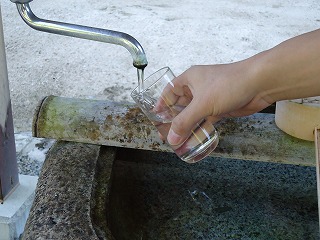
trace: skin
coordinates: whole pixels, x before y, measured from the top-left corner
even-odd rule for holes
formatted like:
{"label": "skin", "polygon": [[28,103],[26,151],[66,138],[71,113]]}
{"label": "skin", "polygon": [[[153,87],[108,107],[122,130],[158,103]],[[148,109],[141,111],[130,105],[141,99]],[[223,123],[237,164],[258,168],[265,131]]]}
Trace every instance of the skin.
{"label": "skin", "polygon": [[[239,117],[249,115],[257,112],[265,108],[276,101],[318,96],[320,95],[320,29],[303,34],[285,41],[271,49],[260,53],[242,61],[226,64],[199,66],[193,66],[177,77],[173,81],[174,87],[163,91],[166,101],[173,105],[182,105],[187,107],[175,117],[172,122],[167,139],[171,145],[179,145],[184,142],[197,122],[205,118],[211,122],[214,123],[225,117]],[[161,101],[157,107],[161,108]]]}

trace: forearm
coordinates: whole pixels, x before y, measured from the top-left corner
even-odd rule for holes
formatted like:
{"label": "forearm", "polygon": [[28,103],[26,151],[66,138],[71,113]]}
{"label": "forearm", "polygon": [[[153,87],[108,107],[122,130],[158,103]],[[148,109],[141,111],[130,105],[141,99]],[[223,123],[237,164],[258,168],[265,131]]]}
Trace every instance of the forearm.
{"label": "forearm", "polygon": [[270,103],[280,100],[301,98],[315,96],[320,96],[320,29],[315,31],[304,34],[288,40],[267,51],[261,53],[247,60],[254,62],[254,77],[252,78],[257,89],[258,95]]}

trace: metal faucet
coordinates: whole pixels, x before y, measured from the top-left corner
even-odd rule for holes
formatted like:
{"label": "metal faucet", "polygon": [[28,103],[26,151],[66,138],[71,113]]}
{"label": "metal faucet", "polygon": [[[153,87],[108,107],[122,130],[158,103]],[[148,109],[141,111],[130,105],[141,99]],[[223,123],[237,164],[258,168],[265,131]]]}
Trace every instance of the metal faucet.
{"label": "metal faucet", "polygon": [[20,15],[27,25],[37,30],[51,33],[74,37],[91,40],[119,45],[120,45],[126,48],[130,53],[133,59],[133,64],[135,68],[142,69],[148,65],[146,55],[142,47],[138,41],[133,37],[125,33],[109,30],[84,26],[73,24],[54,21],[42,19],[38,18],[32,11],[28,3],[33,0],[10,0],[14,3],[16,3],[17,8]]}

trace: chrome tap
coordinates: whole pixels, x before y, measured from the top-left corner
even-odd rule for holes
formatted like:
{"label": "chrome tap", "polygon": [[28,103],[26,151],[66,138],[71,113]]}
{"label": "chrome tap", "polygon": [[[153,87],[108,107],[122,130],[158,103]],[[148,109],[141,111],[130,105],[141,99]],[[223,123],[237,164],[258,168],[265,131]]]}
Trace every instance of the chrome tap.
{"label": "chrome tap", "polygon": [[54,21],[42,19],[37,17],[32,11],[28,3],[33,0],[10,0],[16,4],[17,8],[20,15],[27,25],[37,30],[46,32],[68,36],[85,39],[108,43],[120,45],[126,48],[130,53],[133,59],[133,64],[136,68],[141,69],[145,68],[148,64],[147,62],[146,55],[142,47],[138,41],[133,37],[125,33],[109,30],[84,26],[73,24]]}

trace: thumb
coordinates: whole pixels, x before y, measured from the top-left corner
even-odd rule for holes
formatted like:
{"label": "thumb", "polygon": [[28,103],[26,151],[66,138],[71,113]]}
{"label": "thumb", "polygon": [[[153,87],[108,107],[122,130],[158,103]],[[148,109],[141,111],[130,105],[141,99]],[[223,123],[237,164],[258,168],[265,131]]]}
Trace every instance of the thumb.
{"label": "thumb", "polygon": [[183,143],[190,135],[192,131],[201,120],[207,116],[203,113],[205,112],[199,103],[193,99],[187,107],[183,110],[173,119],[167,138],[168,143],[171,145],[179,145]]}

